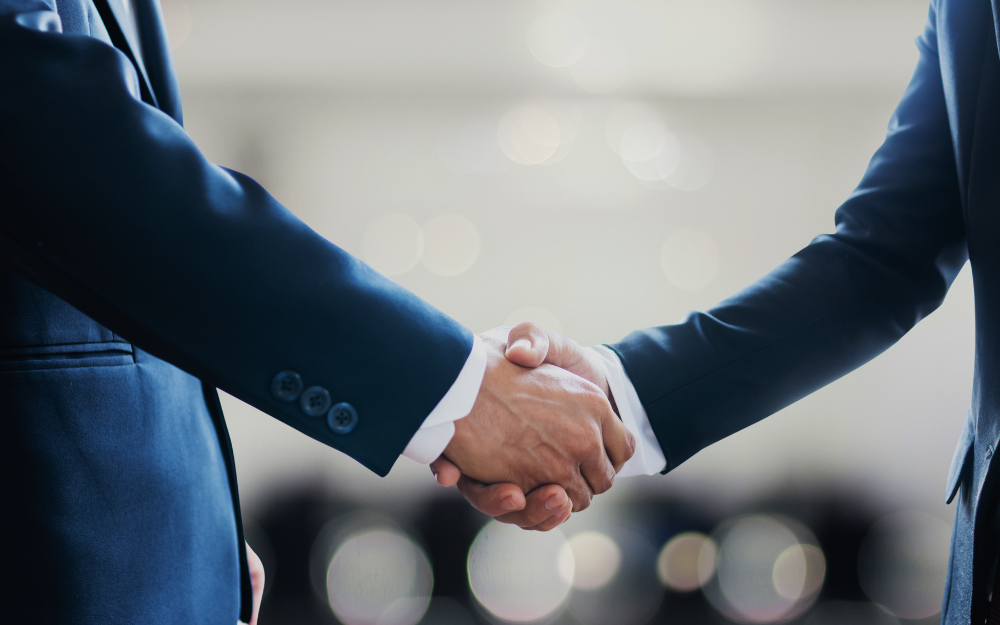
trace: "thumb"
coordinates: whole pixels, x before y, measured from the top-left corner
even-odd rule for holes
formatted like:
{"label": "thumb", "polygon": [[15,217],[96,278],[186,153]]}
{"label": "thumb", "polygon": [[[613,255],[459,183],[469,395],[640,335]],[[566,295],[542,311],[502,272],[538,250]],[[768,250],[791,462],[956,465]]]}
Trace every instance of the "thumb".
{"label": "thumb", "polygon": [[606,454],[612,465],[616,474],[620,471],[626,462],[634,455],[636,444],[634,436],[624,425],[621,420],[612,414],[604,419],[601,425],[603,438]]}
{"label": "thumb", "polygon": [[531,322],[526,322],[515,326],[509,331],[505,356],[511,362],[527,368],[535,368],[545,362],[549,349],[549,332],[543,328]]}
{"label": "thumb", "polygon": [[443,455],[430,464],[430,468],[436,480],[441,485],[447,487],[457,484],[462,474],[456,465]]}

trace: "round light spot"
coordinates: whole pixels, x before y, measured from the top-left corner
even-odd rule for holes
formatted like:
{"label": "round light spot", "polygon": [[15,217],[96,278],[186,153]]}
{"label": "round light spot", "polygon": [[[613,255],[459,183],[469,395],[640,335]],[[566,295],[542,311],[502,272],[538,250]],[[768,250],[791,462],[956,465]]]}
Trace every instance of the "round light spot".
{"label": "round light spot", "polygon": [[951,533],[948,525],[939,519],[920,512],[901,512],[882,519],[872,527],[862,544],[858,558],[859,580],[862,588],[871,600],[898,617],[912,619],[926,618],[938,613],[941,607],[941,598],[945,586]]}
{"label": "round light spot", "polygon": [[720,255],[717,245],[709,234],[701,230],[692,228],[682,228],[669,235],[663,245],[661,252],[661,266],[669,281],[679,288],[692,291],[702,289],[709,285],[717,274],[720,264]]}
{"label": "round light spot", "polygon": [[666,543],[661,551],[657,561],[657,573],[662,584],[673,590],[679,592],[689,592],[700,588],[714,576],[716,564],[717,550],[715,542],[710,538],[698,532],[686,532],[676,536]]}
{"label": "round light spot", "polygon": [[543,108],[535,106],[523,106],[514,109],[502,118],[497,131],[497,139],[501,149],[506,156],[515,162],[528,165],[543,163],[555,154],[560,144],[561,136],[559,124],[555,117]]}
{"label": "round light spot", "polygon": [[376,218],[367,228],[363,240],[363,251],[365,260],[375,269],[388,276],[401,274],[413,268],[419,260],[424,250],[424,240],[422,230],[415,220],[405,214],[393,213]]}
{"label": "round light spot", "polygon": [[630,126],[623,134],[621,142],[620,155],[624,160],[640,162],[650,160],[662,152],[667,142],[672,136],[661,123],[654,121],[645,121]]}
{"label": "round light spot", "polygon": [[648,161],[623,161],[627,169],[638,178],[649,181],[664,180],[677,168],[679,160],[679,152],[676,140],[671,140],[669,147]]}
{"label": "round light spot", "polygon": [[164,21],[171,49],[176,50],[187,41],[191,33],[193,25],[193,18],[190,8],[186,2],[176,0],[171,2],[162,2],[162,8]]}
{"label": "round light spot", "polygon": [[621,150],[625,133],[636,126],[645,126],[657,124],[662,126],[663,122],[659,114],[649,107],[643,104],[633,103],[627,103],[616,107],[609,115],[606,124],[606,137],[610,148],[617,154],[622,155]]}
{"label": "round light spot", "polygon": [[589,531],[576,534],[570,538],[560,553],[560,561],[565,568],[568,561],[574,563],[571,576],[566,579],[575,587],[584,590],[594,590],[606,586],[617,574],[621,564],[621,551],[613,539],[600,532]]}
{"label": "round light spot", "polygon": [[453,214],[441,214],[432,219],[423,227],[424,250],[422,261],[426,268],[437,275],[446,276],[453,276],[463,273],[474,264],[480,249],[480,237],[474,224],[464,216]]}
{"label": "round light spot", "polygon": [[825,565],[814,557],[819,550],[809,532],[797,524],[762,515],[749,515],[724,523],[717,532],[719,550],[716,577],[704,586],[705,596],[713,606],[729,619],[741,622],[765,623],[789,620],[803,613],[815,601],[825,573]]}
{"label": "round light spot", "polygon": [[527,44],[532,55],[543,64],[553,67],[566,67],[578,61],[586,52],[588,41],[586,30],[582,23],[570,14],[559,12],[553,12],[538,16],[528,28]]}
{"label": "round light spot", "polygon": [[643,536],[619,529],[609,529],[600,532],[590,531],[577,534],[570,539],[572,546],[563,550],[572,553],[574,562],[574,588],[567,607],[575,622],[584,625],[640,625],[649,623],[663,600],[664,589],[650,573],[655,569],[656,550]]}
{"label": "round light spot", "polygon": [[644,107],[628,106],[617,109],[609,119],[607,131],[613,150],[622,157],[624,165],[635,176],[644,180],[663,180],[676,173],[681,161],[681,145],[675,135],[669,131],[656,114]]}
{"label": "round light spot", "polygon": [[613,92],[622,86],[630,73],[632,62],[631,56],[625,48],[612,40],[598,39],[589,43],[584,55],[570,67],[570,72],[573,79],[582,89],[591,93],[602,94]]}
{"label": "round light spot", "polygon": [[784,597],[795,600],[811,594],[819,589],[825,577],[825,558],[820,550],[813,545],[805,545],[799,544],[788,548],[779,556],[775,563],[772,576],[776,590]]}
{"label": "round light spot", "polygon": [[806,575],[806,561],[801,546],[795,545],[784,550],[775,561],[772,573],[772,580],[778,593],[785,598],[796,599],[801,595],[804,586]]}
{"label": "round light spot", "polygon": [[550,331],[558,333],[562,332],[561,325],[558,319],[550,312],[544,309],[535,307],[525,307],[517,310],[510,314],[505,320],[503,326],[514,326],[526,322],[532,322]]}
{"label": "round light spot", "polygon": [[560,560],[563,567],[568,567],[567,556],[560,557],[566,540],[558,530],[547,532],[526,532],[514,526],[495,522],[489,523],[478,535],[471,546],[468,559],[469,582],[474,596],[483,607],[495,616],[508,621],[528,622],[550,617],[565,606],[571,587],[566,570],[560,571]]}
{"label": "round light spot", "polygon": [[336,550],[328,568],[326,582],[329,604],[339,620],[347,625],[413,625],[421,620],[429,603],[433,582],[430,564],[425,554],[414,542],[402,533],[388,530],[372,530],[358,533],[347,538]]}

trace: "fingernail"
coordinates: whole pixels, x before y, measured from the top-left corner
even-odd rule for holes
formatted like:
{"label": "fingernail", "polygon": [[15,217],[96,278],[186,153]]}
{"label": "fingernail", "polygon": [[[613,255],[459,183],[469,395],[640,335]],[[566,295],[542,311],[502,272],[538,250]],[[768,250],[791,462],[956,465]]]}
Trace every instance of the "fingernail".
{"label": "fingernail", "polygon": [[525,349],[531,349],[532,345],[531,341],[527,339],[522,338],[517,340],[512,344],[510,345],[509,349],[512,349],[516,347],[521,347]]}
{"label": "fingernail", "polygon": [[501,509],[508,511],[515,510],[517,507],[514,501],[513,497],[508,496],[503,499],[500,505]]}
{"label": "fingernail", "polygon": [[554,511],[560,508],[564,505],[563,496],[558,494],[550,496],[546,501],[545,506],[547,510]]}

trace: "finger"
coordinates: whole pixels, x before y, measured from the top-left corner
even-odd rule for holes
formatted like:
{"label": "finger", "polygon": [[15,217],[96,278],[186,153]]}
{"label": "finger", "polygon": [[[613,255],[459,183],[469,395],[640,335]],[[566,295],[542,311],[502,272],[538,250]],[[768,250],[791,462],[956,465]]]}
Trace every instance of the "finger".
{"label": "finger", "polygon": [[548,348],[545,357],[544,362],[565,369],[572,370],[584,357],[584,352],[582,347],[575,341],[563,335],[552,332],[544,331],[548,340]]}
{"label": "finger", "polygon": [[247,542],[246,547],[248,566],[252,588],[252,615],[248,625],[257,625],[258,615],[263,595],[265,580],[265,573],[263,565],[260,559]]}
{"label": "finger", "polygon": [[634,455],[636,444],[633,434],[627,429],[619,418],[613,414],[608,414],[603,420],[601,424],[602,437],[606,454],[611,463],[616,474],[620,471],[626,462]]}
{"label": "finger", "polygon": [[452,463],[449,459],[442,455],[436,460],[429,465],[433,475],[440,485],[448,487],[455,485],[462,476],[461,472],[456,465]]}
{"label": "finger", "polygon": [[525,529],[545,532],[555,528],[568,520],[571,516],[573,505],[572,501],[567,500],[566,505],[554,512],[549,518],[535,526],[530,527]]}
{"label": "finger", "polygon": [[523,367],[534,368],[540,365],[545,361],[549,346],[549,333],[543,328],[531,322],[526,322],[513,327],[509,332],[505,355],[508,360]]}
{"label": "finger", "polygon": [[[580,472],[594,494],[602,494],[611,488],[616,472],[606,453],[603,445],[599,441],[595,441],[598,445],[592,446],[580,467]],[[576,502],[578,498],[573,492],[568,489],[569,497]],[[611,414],[609,418],[615,418]]]}
{"label": "finger", "polygon": [[526,529],[531,528],[547,521],[553,516],[564,511],[567,507],[572,505],[564,489],[556,484],[550,484],[533,489],[526,497],[526,504],[522,510],[506,514],[496,517],[499,522],[514,524]]}
{"label": "finger", "polygon": [[584,475],[578,474],[577,479],[571,481],[563,486],[569,498],[574,503],[572,512],[578,512],[587,508],[591,503],[595,492]]}
{"label": "finger", "polygon": [[509,483],[485,484],[463,475],[457,482],[460,493],[478,510],[492,517],[496,517],[523,509],[526,503],[524,494],[518,486]]}

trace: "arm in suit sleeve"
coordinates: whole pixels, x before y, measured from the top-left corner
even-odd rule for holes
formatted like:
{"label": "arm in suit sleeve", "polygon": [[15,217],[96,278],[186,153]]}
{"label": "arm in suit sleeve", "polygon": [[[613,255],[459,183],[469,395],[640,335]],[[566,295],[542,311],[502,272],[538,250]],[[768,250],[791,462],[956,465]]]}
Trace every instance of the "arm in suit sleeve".
{"label": "arm in suit sleeve", "polygon": [[[247,176],[209,164],[173,118],[137,100],[135,69],[119,51],[95,39],[61,34],[52,8],[39,0],[0,0],[0,259],[146,350],[351,456],[380,475],[384,475],[464,367],[473,343],[470,331],[316,234]],[[306,384],[328,388],[333,403],[349,402],[360,415],[355,429],[345,436],[332,433],[323,417],[307,418],[295,403],[278,402],[271,394],[271,379],[283,369],[299,372]]]}
{"label": "arm in suit sleeve", "polygon": [[867,362],[891,346],[919,320],[937,308],[967,257],[961,195],[938,56],[934,6],[924,32],[917,40],[920,56],[916,71],[890,123],[885,142],[875,154],[858,188],[836,212],[836,232],[820,237],[762,279],[709,311],[692,313],[683,323],[637,331],[613,346],[638,393],[667,460],[667,472],[712,443],[754,423]]}

